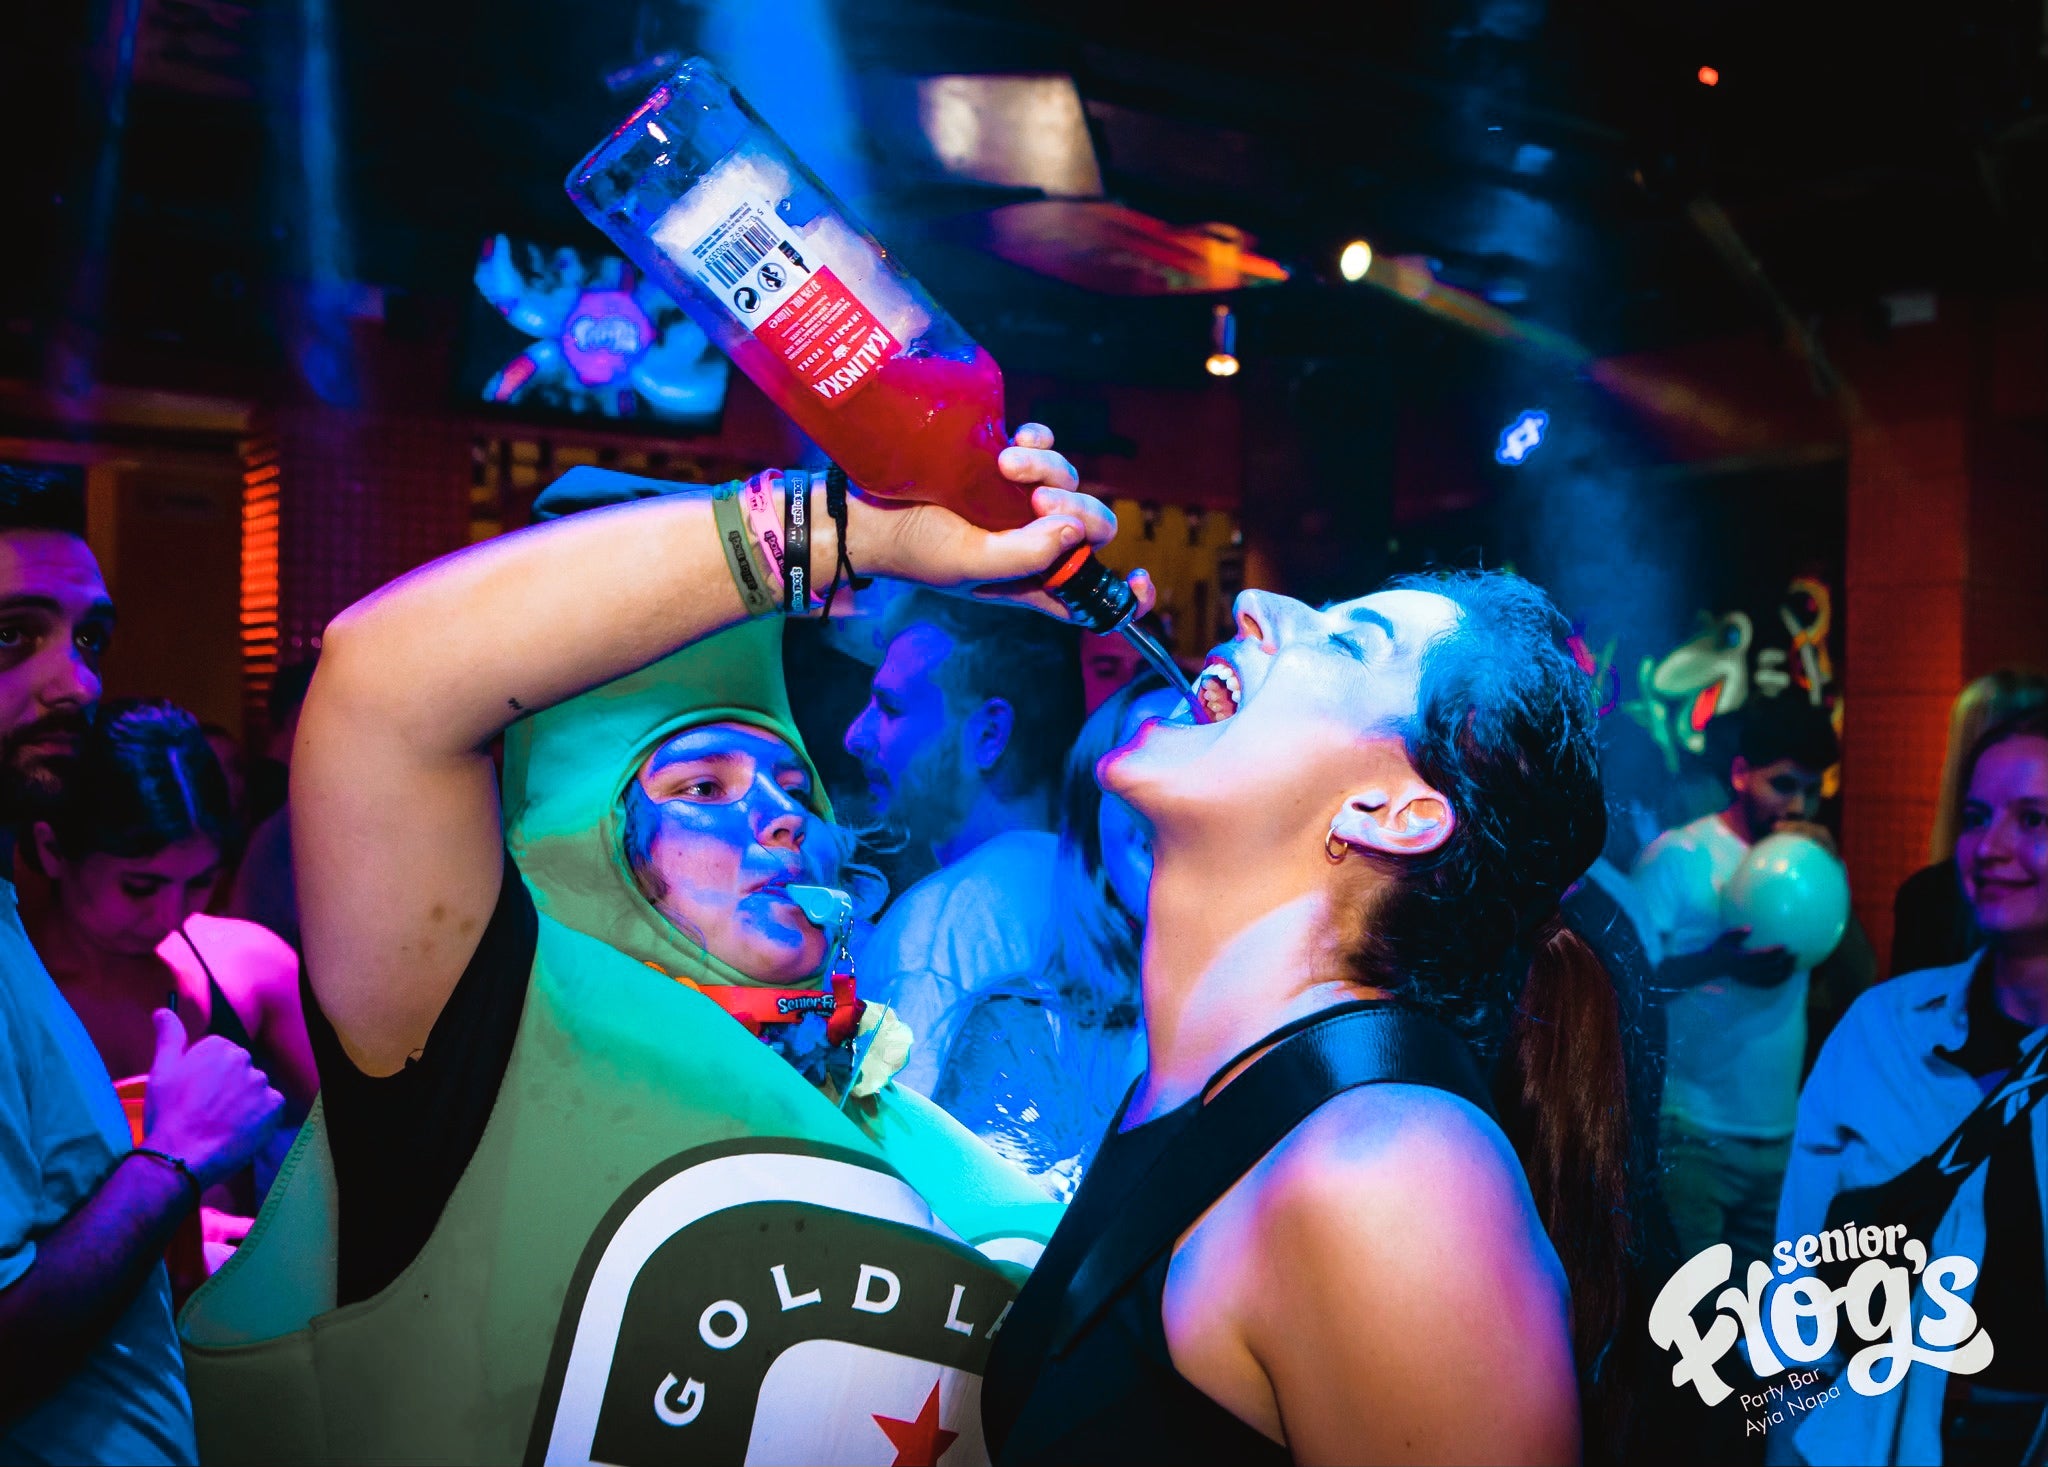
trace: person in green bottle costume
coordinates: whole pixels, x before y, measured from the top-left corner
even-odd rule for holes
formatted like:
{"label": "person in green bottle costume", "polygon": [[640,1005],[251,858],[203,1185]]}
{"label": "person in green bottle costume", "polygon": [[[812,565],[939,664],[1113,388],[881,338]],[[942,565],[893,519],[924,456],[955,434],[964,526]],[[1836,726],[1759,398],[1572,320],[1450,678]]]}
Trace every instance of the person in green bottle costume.
{"label": "person in green bottle costume", "polygon": [[[876,1008],[824,1019],[841,846],[787,708],[774,619],[744,619],[765,578],[730,506],[595,470],[574,470],[555,497],[610,504],[450,555],[365,599],[330,625],[294,755],[294,831],[322,1097],[245,1244],[180,1317],[203,1458],[210,1461],[986,1462],[978,1415],[981,1364],[1060,1208],[927,1101],[884,1082],[903,1038]],[[1054,611],[1030,578],[1116,527],[1040,429],[1026,429],[1003,471],[1036,491],[1034,524],[990,535],[935,507],[848,506],[844,546],[861,569],[955,590],[999,584],[1016,599]],[[813,498],[812,564],[838,563],[841,532]],[[488,749],[506,734],[503,815]],[[775,516],[787,516],[783,477],[768,475]]]}

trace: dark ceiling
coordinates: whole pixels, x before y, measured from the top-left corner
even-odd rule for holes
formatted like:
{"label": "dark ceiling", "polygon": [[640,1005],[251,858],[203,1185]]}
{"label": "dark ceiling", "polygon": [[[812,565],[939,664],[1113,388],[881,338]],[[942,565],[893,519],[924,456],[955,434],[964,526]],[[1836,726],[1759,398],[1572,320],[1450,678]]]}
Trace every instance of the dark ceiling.
{"label": "dark ceiling", "polygon": [[[1065,0],[842,0],[834,12],[856,93],[870,103],[904,74],[1062,71],[1077,80],[1110,196],[1179,224],[1220,219],[1246,228],[1297,277],[1246,302],[1248,350],[1336,356],[1392,331],[1446,331],[1335,277],[1338,247],[1362,235],[1382,254],[1426,256],[1440,278],[1607,355],[1764,325],[1764,308],[1689,220],[1688,204],[1718,201],[1795,314],[1875,309],[1888,291],[2021,289],[2048,276],[2048,76],[2041,0],[1963,0],[1912,9],[1830,0],[1381,0],[1380,4],[1167,10]],[[16,8],[0,58],[10,267],[0,298],[0,373],[37,372],[62,321],[93,336],[106,375],[248,383],[276,360],[278,283],[304,277],[317,239],[345,241],[344,272],[400,301],[460,303],[479,241],[500,230],[558,243],[596,240],[560,193],[564,172],[638,97],[606,89],[606,75],[702,43],[703,9],[668,0],[104,0]],[[1031,276],[961,245],[948,219],[1016,197],[910,178],[873,138],[871,215],[964,323],[1025,369],[1174,381],[1193,369],[1205,302],[1105,299]],[[305,36],[332,34],[339,189],[325,206],[304,187]],[[122,125],[109,118],[118,16],[135,15],[138,47]]]}

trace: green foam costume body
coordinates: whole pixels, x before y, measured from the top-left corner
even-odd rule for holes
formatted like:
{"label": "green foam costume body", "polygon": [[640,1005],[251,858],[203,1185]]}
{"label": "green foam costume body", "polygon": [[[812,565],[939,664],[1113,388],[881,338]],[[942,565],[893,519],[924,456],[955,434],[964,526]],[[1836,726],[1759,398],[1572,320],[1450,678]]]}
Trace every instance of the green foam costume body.
{"label": "green foam costume body", "polygon": [[380,1295],[335,1309],[336,1185],[317,1103],[245,1244],[190,1302],[180,1318],[203,1461],[894,1462],[902,1450],[944,1451],[949,1467],[987,1460],[979,1429],[979,1383],[989,1339],[1058,1220],[1060,1207],[925,1099],[891,1085],[842,1111],[706,997],[649,966],[707,985],[753,982],[684,939],[639,893],[622,859],[620,796],[650,749],[685,727],[733,720],[775,732],[802,752],[781,683],[779,623],[746,623],[514,727],[506,740],[507,840],[542,914],[532,978],[510,1064],[479,1146],[420,1256]]}

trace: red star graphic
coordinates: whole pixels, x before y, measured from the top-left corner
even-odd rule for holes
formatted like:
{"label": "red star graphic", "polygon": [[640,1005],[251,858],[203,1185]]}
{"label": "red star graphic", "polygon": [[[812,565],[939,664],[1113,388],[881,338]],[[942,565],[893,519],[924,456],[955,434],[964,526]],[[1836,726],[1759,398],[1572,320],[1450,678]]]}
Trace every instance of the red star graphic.
{"label": "red star graphic", "polygon": [[937,1467],[938,1460],[958,1437],[959,1433],[939,1427],[939,1385],[936,1381],[915,1420],[905,1421],[874,1414],[872,1418],[889,1438],[896,1451],[893,1467]]}

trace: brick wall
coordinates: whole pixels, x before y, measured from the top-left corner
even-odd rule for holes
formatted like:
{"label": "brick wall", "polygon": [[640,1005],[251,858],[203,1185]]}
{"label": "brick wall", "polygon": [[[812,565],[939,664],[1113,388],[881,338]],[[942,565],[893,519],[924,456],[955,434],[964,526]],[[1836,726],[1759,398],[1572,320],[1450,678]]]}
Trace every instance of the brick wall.
{"label": "brick wall", "polygon": [[2048,398],[2048,335],[2037,334],[2043,325],[2038,303],[1944,301],[1940,324],[1903,330],[1843,352],[1841,365],[1861,396],[1862,413],[1851,434],[1848,495],[1844,848],[1858,913],[1882,956],[1889,957],[1892,898],[1900,881],[1927,862],[1951,701],[1969,680],[2005,665],[2048,667]]}
{"label": "brick wall", "polygon": [[[245,454],[243,594],[244,667],[252,724],[262,725],[262,702],[276,668],[311,655],[328,620],[352,602],[404,572],[468,542],[472,434],[463,421],[374,410],[291,405],[266,412]],[[265,553],[274,540],[274,570]]]}

